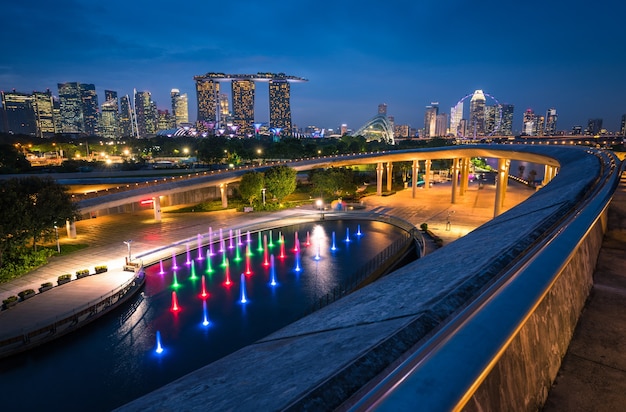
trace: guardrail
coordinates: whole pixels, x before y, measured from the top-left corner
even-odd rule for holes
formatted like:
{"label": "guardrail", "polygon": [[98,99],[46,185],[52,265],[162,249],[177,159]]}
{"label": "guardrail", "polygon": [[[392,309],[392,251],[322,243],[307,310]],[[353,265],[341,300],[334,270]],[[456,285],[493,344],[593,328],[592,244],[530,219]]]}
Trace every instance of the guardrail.
{"label": "guardrail", "polygon": [[[488,410],[516,410],[524,405],[534,407],[546,396],[546,379],[554,379],[559,364],[587,295],[583,289],[590,286],[593,267],[581,269],[575,266],[593,255],[601,242],[606,211],[625,164],[618,171],[614,156],[594,152],[602,161],[602,172],[586,195],[565,217],[561,219],[504,272],[486,286],[482,292],[453,316],[420,346],[407,355],[404,360],[352,404],[349,410],[396,410],[405,408],[409,405],[418,405],[425,410],[462,410],[474,397],[472,408]],[[535,367],[525,366],[525,362],[539,364]],[[521,334],[525,336],[523,344],[519,340]],[[493,392],[492,388],[498,387],[498,393]],[[471,347],[471,359],[467,354]]]}
{"label": "guardrail", "polygon": [[22,329],[18,335],[10,336],[0,336],[0,358],[24,351],[61,336],[89,323],[103,315],[127,300],[137,292],[145,282],[145,274],[141,266],[130,280],[102,295],[98,298],[82,305],[62,315],[56,316],[44,322],[39,322],[26,329]]}
{"label": "guardrail", "polygon": [[[400,239],[398,239],[378,254],[363,264],[341,284],[334,287],[331,291],[316,299],[314,304],[304,313],[302,317],[306,316],[324,307],[349,294],[363,286],[366,281],[373,281],[389,272],[392,269],[397,267],[388,264],[394,263],[401,259],[409,250],[410,246],[417,243],[417,238],[421,237],[417,229],[413,228]],[[375,279],[370,279],[374,274],[376,274]]]}

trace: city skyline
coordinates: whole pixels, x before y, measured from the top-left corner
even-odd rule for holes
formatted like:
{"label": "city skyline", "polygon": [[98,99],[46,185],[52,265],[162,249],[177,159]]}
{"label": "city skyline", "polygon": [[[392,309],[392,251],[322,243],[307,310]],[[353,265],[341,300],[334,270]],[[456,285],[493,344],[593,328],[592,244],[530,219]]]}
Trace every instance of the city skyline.
{"label": "city skyline", "polygon": [[[208,30],[183,16],[195,16],[202,3],[192,1],[181,4],[173,15],[168,7],[150,7],[113,1],[104,6],[65,0],[53,4],[37,1],[27,4],[11,3],[5,6],[5,32],[21,34],[3,42],[4,53],[0,56],[0,90],[23,92],[53,90],[56,83],[75,82],[96,85],[98,91],[115,90],[122,96],[135,90],[150,91],[159,108],[169,108],[170,91],[175,88],[188,95],[190,119],[195,121],[194,76],[205,72],[291,72],[311,81],[292,91],[292,119],[299,126],[337,127],[344,123],[354,130],[376,114],[377,104],[386,103],[397,123],[422,128],[425,105],[437,100],[444,114],[464,96],[479,88],[516,108],[513,129],[522,129],[522,114],[529,108],[544,115],[551,107],[559,110],[558,130],[570,130],[574,125],[586,126],[589,119],[602,118],[605,129],[619,131],[621,117],[626,111],[626,79],[621,75],[626,39],[619,17],[626,9],[624,4],[587,4],[577,0],[566,7],[534,1],[524,3],[524,7],[504,3],[496,7],[457,0],[440,4],[392,3],[373,29],[364,23],[379,12],[380,5],[374,1],[344,2],[329,7],[325,3],[298,4],[276,1],[260,4],[239,1],[223,4],[224,29]],[[259,120],[269,120],[268,108],[257,108]],[[267,101],[266,92],[257,89],[256,101]],[[473,41],[465,40],[478,27]],[[595,24],[581,26],[582,21]]]}

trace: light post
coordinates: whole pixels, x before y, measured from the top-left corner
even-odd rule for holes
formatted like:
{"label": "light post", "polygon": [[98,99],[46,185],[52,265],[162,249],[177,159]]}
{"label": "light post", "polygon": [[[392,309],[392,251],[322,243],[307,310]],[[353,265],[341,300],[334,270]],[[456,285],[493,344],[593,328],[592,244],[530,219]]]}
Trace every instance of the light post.
{"label": "light post", "polygon": [[127,259],[129,264],[131,261],[131,246],[132,240],[129,240],[122,242],[127,245],[128,251],[128,256]]}
{"label": "light post", "polygon": [[58,227],[55,222],[54,226],[56,239],[57,249],[57,250],[59,254],[61,253],[59,240]]}
{"label": "light post", "polygon": [[264,206],[266,203],[266,188],[263,188],[261,189],[262,193],[262,202]]}

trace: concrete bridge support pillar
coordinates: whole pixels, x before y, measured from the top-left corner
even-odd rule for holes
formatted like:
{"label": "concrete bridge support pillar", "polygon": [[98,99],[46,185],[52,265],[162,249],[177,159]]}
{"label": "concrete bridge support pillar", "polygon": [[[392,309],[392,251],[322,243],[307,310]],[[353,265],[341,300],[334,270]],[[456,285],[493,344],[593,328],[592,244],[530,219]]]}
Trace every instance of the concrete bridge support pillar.
{"label": "concrete bridge support pillar", "polygon": [[220,184],[220,190],[222,205],[223,208],[227,208],[228,207],[227,190],[227,184]]}
{"label": "concrete bridge support pillar", "polygon": [[545,165],[544,170],[544,177],[542,182],[542,186],[547,184],[556,176],[558,167],[547,165]]}
{"label": "concrete bridge support pillar", "polygon": [[390,192],[392,189],[392,179],[393,175],[392,172],[393,166],[392,162],[387,162],[386,168],[387,170],[387,192]]}
{"label": "concrete bridge support pillar", "polygon": [[424,182],[424,190],[428,190],[430,186],[430,182],[431,164],[431,160],[427,159],[425,162]]}
{"label": "concrete bridge support pillar", "polygon": [[461,176],[460,179],[460,195],[463,196],[468,188],[469,175],[470,163],[470,158],[463,158],[459,160],[461,164],[460,171]]}
{"label": "concrete bridge support pillar", "polygon": [[505,194],[507,186],[510,163],[509,159],[500,158],[498,161],[498,171],[496,185],[496,190],[494,210],[494,217],[498,216],[501,212],[502,207],[504,203]]}
{"label": "concrete bridge support pillar", "polygon": [[66,225],[67,237],[71,239],[76,239],[77,235],[76,230],[76,224],[74,220],[68,220],[70,219],[66,220]]}
{"label": "concrete bridge support pillar", "polygon": [[154,219],[157,221],[161,221],[161,209],[160,198],[159,196],[155,196],[153,199],[154,215]]}
{"label": "concrete bridge support pillar", "polygon": [[458,183],[459,167],[459,158],[455,158],[451,160],[453,160],[452,169],[452,187],[451,202],[452,204],[456,203],[456,196]]}
{"label": "concrete bridge support pillar", "polygon": [[377,187],[377,195],[380,196],[382,195],[382,182],[383,174],[384,170],[382,162],[378,162],[380,163],[377,163],[376,173]]}
{"label": "concrete bridge support pillar", "polygon": [[417,186],[419,167],[419,165],[418,160],[414,160],[412,166],[412,198],[416,198]]}

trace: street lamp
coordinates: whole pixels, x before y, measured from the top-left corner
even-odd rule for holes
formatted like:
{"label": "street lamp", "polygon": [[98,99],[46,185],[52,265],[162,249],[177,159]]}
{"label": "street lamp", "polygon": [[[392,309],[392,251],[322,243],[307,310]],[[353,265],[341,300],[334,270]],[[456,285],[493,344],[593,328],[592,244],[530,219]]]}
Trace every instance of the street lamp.
{"label": "street lamp", "polygon": [[262,193],[262,202],[264,206],[266,202],[266,188],[263,188],[261,189]]}
{"label": "street lamp", "polygon": [[59,236],[58,231],[58,227],[55,222],[54,226],[56,238],[57,250],[59,254],[61,253],[60,249]]}
{"label": "street lamp", "polygon": [[123,241],[123,243],[127,245],[128,249],[128,262],[132,261],[131,260],[131,246],[132,240]]}

